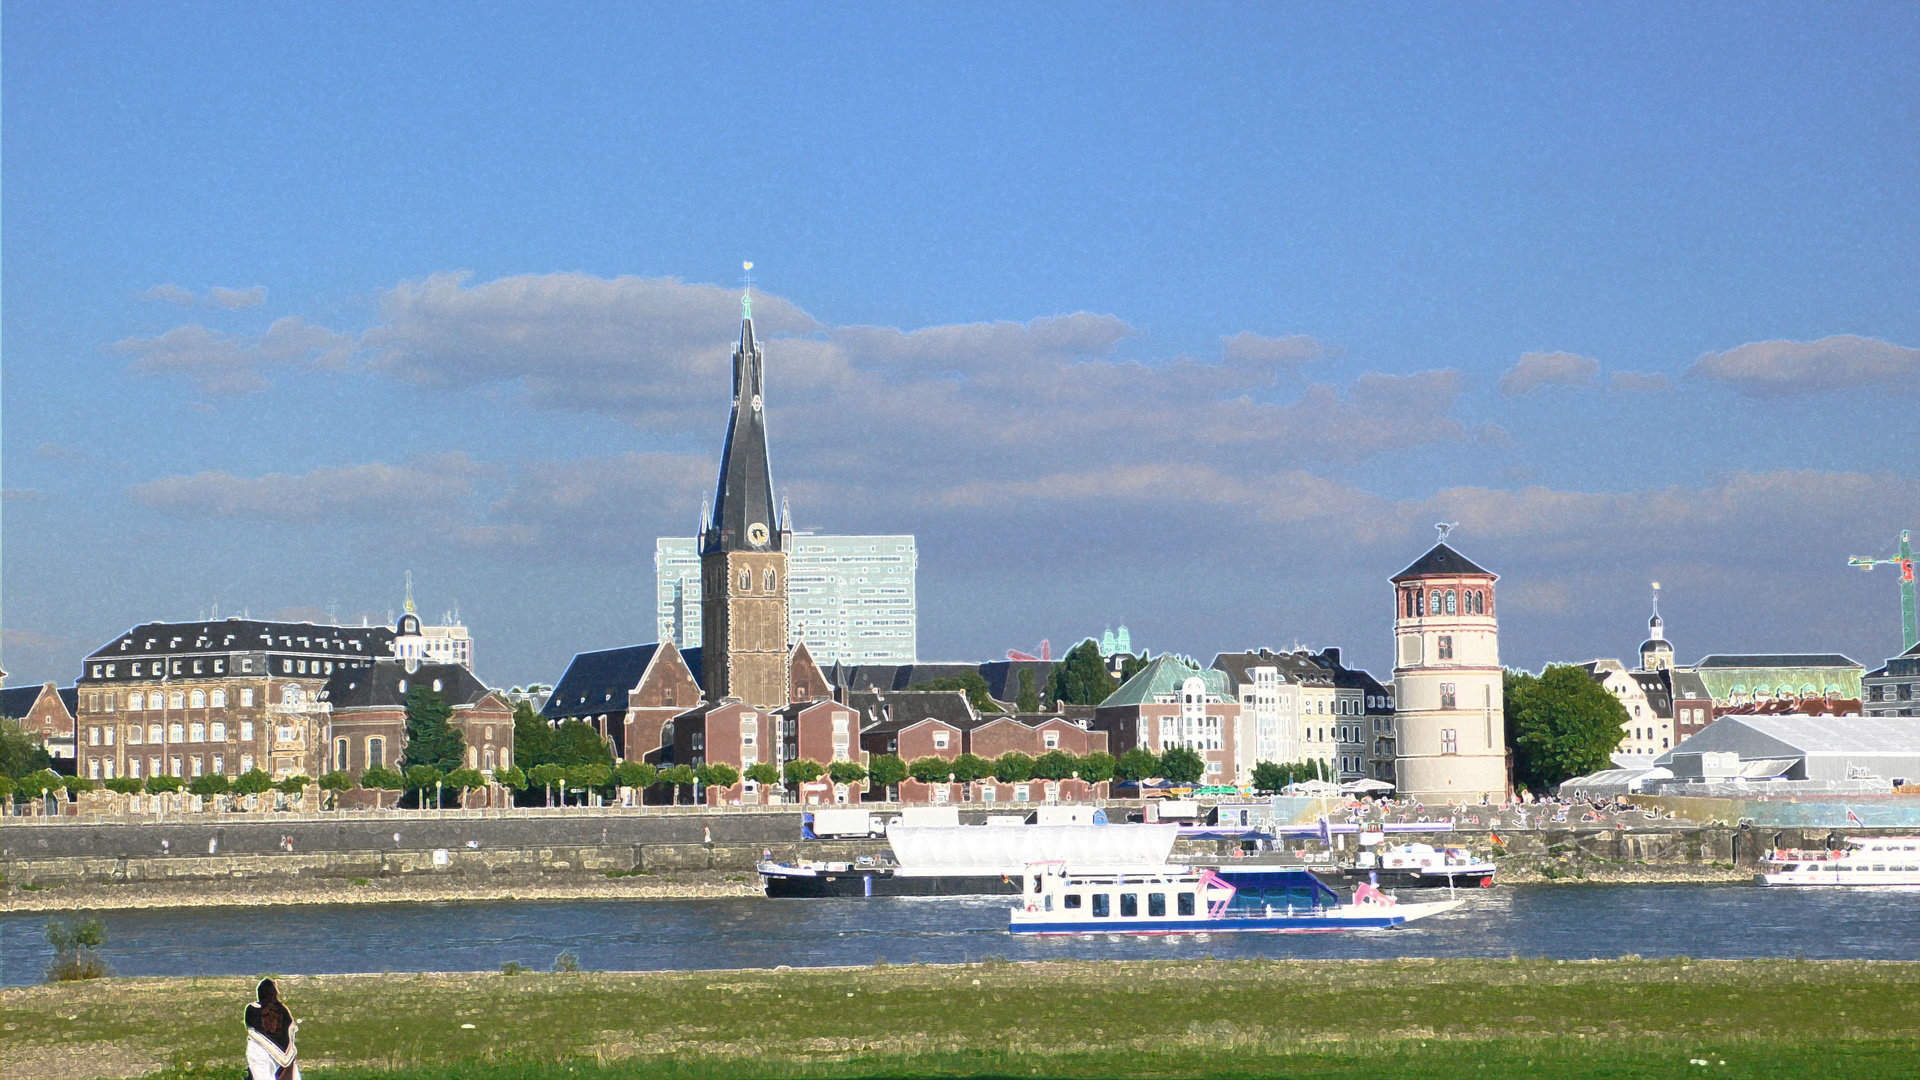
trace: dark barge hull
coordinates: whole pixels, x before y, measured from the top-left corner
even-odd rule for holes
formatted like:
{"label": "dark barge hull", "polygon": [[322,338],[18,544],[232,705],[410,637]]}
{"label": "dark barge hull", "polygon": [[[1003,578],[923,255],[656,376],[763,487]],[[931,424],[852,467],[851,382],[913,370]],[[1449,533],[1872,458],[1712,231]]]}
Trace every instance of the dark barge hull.
{"label": "dark barge hull", "polygon": [[825,872],[814,875],[763,874],[766,896],[778,898],[1017,895],[1021,887],[1019,880],[1000,876],[896,876],[886,870],[851,870],[844,872]]}
{"label": "dark barge hull", "polygon": [[1461,872],[1451,875],[1423,873],[1412,869],[1338,869],[1314,868],[1312,872],[1319,879],[1331,886],[1349,888],[1375,879],[1380,888],[1409,889],[1474,888],[1491,887],[1495,875],[1494,871]]}

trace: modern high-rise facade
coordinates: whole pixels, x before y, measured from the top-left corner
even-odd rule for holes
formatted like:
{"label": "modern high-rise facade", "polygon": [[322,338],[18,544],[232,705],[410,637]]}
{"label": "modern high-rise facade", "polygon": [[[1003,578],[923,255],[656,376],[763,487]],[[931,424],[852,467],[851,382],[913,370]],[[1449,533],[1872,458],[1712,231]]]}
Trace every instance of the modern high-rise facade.
{"label": "modern high-rise facade", "polygon": [[[793,532],[786,551],[788,570],[788,644],[804,642],[818,665],[917,662],[916,546],[914,536],[832,536]],[[693,538],[659,538],[656,549],[658,635],[682,648],[700,646],[703,632],[700,557]]]}

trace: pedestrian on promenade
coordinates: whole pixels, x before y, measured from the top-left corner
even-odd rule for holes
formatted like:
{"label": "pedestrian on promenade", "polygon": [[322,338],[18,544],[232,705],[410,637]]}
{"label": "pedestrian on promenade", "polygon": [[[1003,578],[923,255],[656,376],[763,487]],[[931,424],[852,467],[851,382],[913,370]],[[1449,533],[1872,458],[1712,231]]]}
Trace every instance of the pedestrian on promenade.
{"label": "pedestrian on promenade", "polygon": [[246,1007],[247,1048],[248,1080],[301,1080],[295,1037],[298,1025],[280,999],[275,983],[270,979],[262,979],[257,988],[257,1002]]}

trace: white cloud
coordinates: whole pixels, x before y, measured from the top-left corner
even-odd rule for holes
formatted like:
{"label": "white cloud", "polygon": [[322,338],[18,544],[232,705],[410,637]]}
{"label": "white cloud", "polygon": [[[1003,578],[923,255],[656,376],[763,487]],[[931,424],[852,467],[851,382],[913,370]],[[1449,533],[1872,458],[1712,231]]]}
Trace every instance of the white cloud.
{"label": "white cloud", "polygon": [[273,473],[247,479],[221,470],[164,478],[136,485],[130,491],[133,500],[172,517],[193,520],[237,518],[271,522],[309,524],[366,521],[396,524],[463,515],[462,505],[474,491],[473,480],[488,471],[464,454],[450,453],[416,458],[404,464],[366,464],[318,468],[300,475]]}
{"label": "white cloud", "polygon": [[198,303],[198,294],[169,282],[152,286],[140,294],[145,299],[169,303],[184,307],[191,307]]}
{"label": "white cloud", "polygon": [[264,286],[255,286],[243,289],[232,289],[216,286],[210,290],[207,298],[209,303],[215,306],[231,310],[264,305],[266,301],[267,291]]}
{"label": "white cloud", "polygon": [[188,377],[203,394],[235,397],[264,391],[270,385],[264,373],[269,370],[344,366],[353,350],[352,338],[290,316],[275,320],[263,335],[228,335],[196,324],[176,328],[156,337],[124,339],[113,348],[134,358],[129,369],[141,375]]}
{"label": "white cloud", "polygon": [[1836,335],[1809,342],[1778,340],[1750,343],[1722,352],[1704,354],[1689,370],[1688,375],[1726,383],[1747,396],[1785,395],[1848,389],[1869,389],[1882,394],[1920,388],[1920,349],[1906,348],[1882,340],[1851,335]]}
{"label": "white cloud", "polygon": [[1507,396],[1520,396],[1551,386],[1590,386],[1597,380],[1601,364],[1595,359],[1564,352],[1530,352],[1523,355],[1517,363],[1503,375],[1499,383],[1500,392]]}

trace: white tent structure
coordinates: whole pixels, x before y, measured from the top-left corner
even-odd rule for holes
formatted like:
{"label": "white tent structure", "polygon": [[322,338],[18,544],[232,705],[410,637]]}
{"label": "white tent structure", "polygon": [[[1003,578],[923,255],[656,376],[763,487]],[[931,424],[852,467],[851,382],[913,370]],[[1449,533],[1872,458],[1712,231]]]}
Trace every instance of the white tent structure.
{"label": "white tent structure", "polygon": [[1675,780],[1662,787],[1674,795],[1673,785],[1778,780],[1844,787],[1871,780],[1887,786],[1920,781],[1920,717],[1788,715],[1725,715],[1655,760],[1655,764],[1670,769]]}

